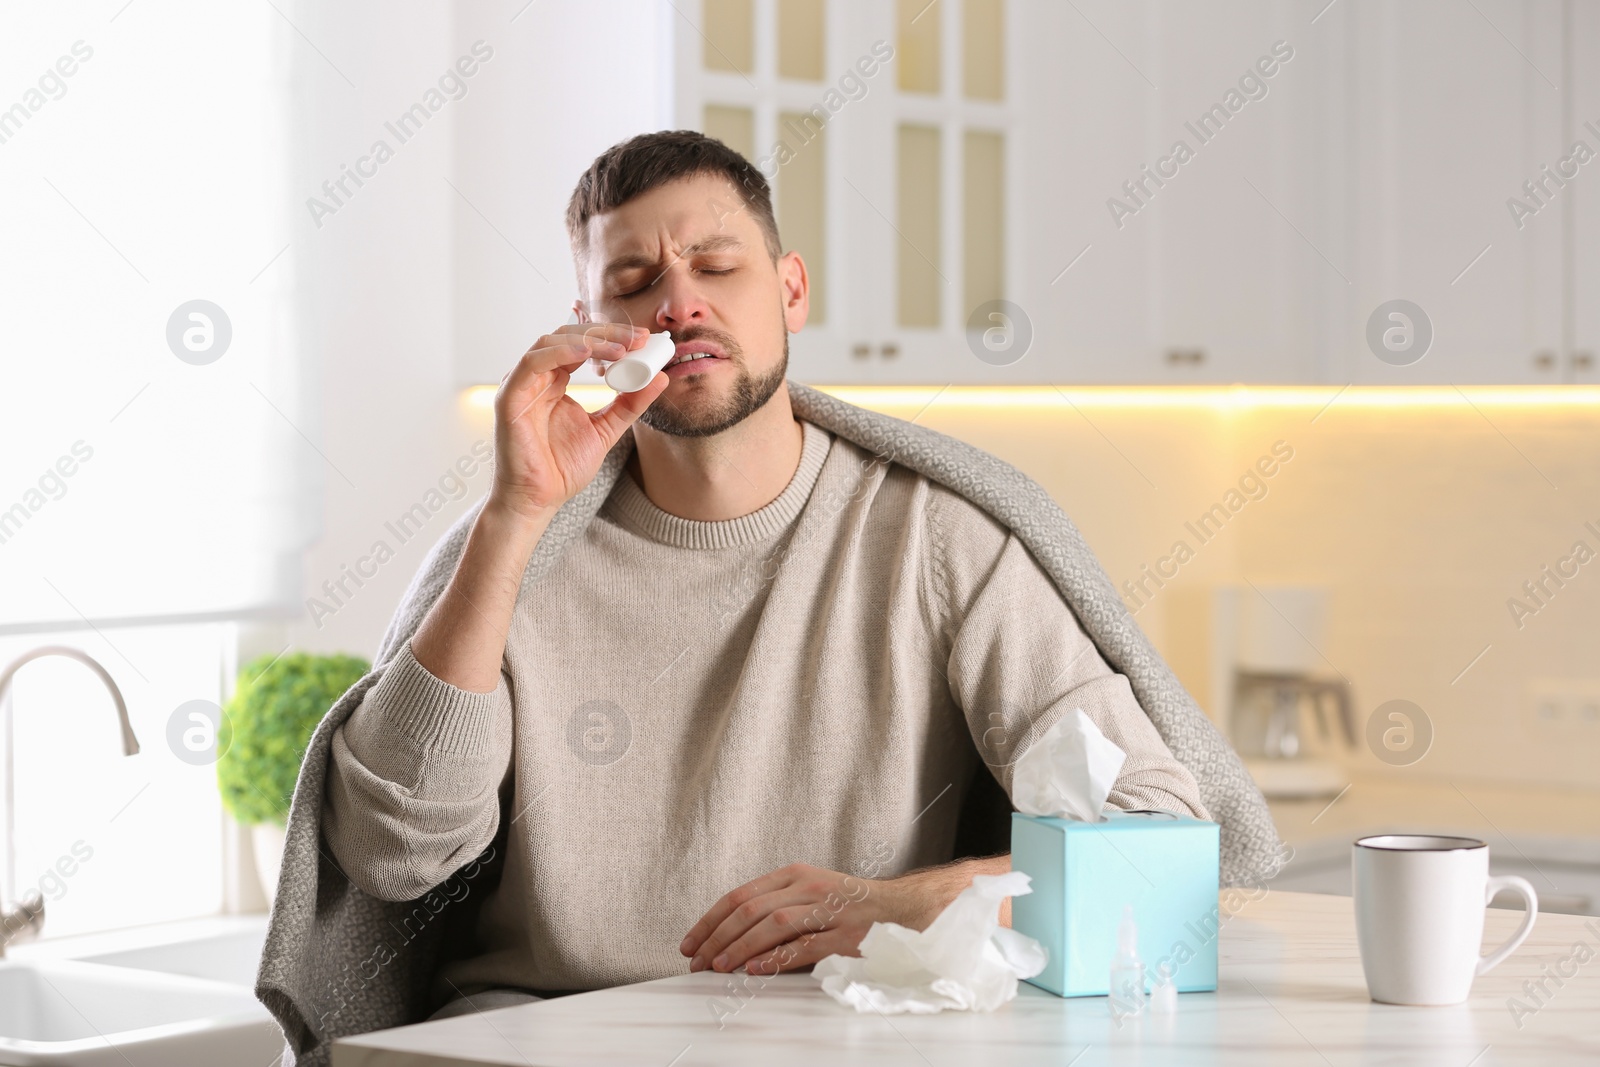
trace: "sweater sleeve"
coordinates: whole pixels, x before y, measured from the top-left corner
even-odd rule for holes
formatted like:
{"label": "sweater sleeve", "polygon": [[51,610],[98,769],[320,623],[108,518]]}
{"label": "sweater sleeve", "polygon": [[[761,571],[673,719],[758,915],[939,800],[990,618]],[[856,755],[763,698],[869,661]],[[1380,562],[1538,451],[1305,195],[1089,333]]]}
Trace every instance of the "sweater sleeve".
{"label": "sweater sleeve", "polygon": [[953,700],[962,709],[983,760],[1010,796],[1013,765],[1032,742],[1072,709],[1081,708],[1104,735],[1126,753],[1126,760],[1106,804],[1118,809],[1162,808],[1208,818],[1193,774],[1174,757],[1134,695],[1127,677],[1110,669],[1053,582],[1013,533],[964,499],[936,486],[927,513],[932,526],[933,586],[943,605],[949,647],[948,680]]}
{"label": "sweater sleeve", "polygon": [[477,856],[493,841],[500,819],[499,789],[509,769],[512,749],[512,701],[505,673],[492,693],[477,693],[457,688],[432,675],[414,657],[408,640],[331,740],[332,765],[327,779],[322,831],[334,858],[356,886],[379,899],[398,901],[417,899]]}

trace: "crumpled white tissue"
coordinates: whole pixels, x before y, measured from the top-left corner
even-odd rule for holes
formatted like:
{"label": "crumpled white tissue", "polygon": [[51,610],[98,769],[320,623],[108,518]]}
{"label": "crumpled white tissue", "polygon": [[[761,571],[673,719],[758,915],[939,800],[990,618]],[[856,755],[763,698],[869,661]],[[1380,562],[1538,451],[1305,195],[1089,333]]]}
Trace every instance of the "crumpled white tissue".
{"label": "crumpled white tissue", "polygon": [[1048,956],[1038,941],[998,925],[998,909],[1003,898],[1031,893],[1029,875],[1016,871],[1000,875],[980,875],[921,933],[895,923],[875,922],[860,944],[861,957],[828,956],[812,969],[824,991],[840,1003],[862,1012],[933,1014],[947,1009],[992,1011],[1016,996],[1018,979],[1033,977],[1043,970]]}
{"label": "crumpled white tissue", "polygon": [[1012,801],[1024,814],[1072,819],[1087,822],[1104,822],[1103,808],[1127,755],[1104,736],[1083,709],[1072,709],[1016,760],[1013,770]]}

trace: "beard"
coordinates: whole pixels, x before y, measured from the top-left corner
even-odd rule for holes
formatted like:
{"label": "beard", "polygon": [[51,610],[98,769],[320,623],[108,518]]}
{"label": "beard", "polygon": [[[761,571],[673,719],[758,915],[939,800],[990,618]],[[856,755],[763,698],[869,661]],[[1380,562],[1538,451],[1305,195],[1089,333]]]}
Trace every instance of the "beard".
{"label": "beard", "polygon": [[783,334],[783,356],[772,370],[759,376],[752,374],[745,363],[742,348],[731,334],[708,327],[690,327],[673,338],[678,344],[699,339],[713,340],[722,347],[737,373],[729,394],[718,402],[710,398],[708,386],[696,385],[694,376],[682,379],[689,384],[689,396],[684,403],[673,402],[663,393],[639,418],[639,422],[663,433],[684,438],[712,436],[735,426],[764,406],[786,379],[789,350],[787,329]]}

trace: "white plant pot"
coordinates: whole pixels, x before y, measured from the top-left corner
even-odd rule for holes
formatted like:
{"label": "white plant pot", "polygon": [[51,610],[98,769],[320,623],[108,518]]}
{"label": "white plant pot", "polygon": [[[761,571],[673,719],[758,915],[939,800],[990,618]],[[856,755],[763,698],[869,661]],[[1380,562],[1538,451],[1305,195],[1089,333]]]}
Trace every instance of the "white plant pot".
{"label": "white plant pot", "polygon": [[255,864],[263,893],[270,907],[274,899],[285,845],[286,828],[271,823],[253,825],[250,829]]}

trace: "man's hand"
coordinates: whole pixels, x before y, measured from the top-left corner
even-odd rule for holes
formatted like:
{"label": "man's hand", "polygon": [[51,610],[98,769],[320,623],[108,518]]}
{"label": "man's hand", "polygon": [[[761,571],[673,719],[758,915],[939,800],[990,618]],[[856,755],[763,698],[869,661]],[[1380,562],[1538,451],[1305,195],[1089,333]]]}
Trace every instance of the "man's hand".
{"label": "man's hand", "polygon": [[503,379],[495,398],[495,477],[486,509],[502,508],[523,517],[552,512],[592,481],[606,453],[622,434],[671,383],[661,372],[641,391],[618,394],[606,407],[591,415],[565,392],[572,372],[591,359],[605,366],[646,343],[649,329],[622,324],[590,323],[563,326],[539,339]]}
{"label": "man's hand", "polygon": [[[804,864],[793,864],[745,884],[724,896],[693,926],[679,948],[682,954],[692,957],[691,972],[707,969],[728,973],[743,965],[750,974],[770,974],[807,967],[832,954],[857,955],[861,941],[874,922],[892,922],[922,931],[970,883],[974,874],[1000,874],[1010,869],[1009,855],[977,860],[966,860],[885,880],[866,879]],[[1001,924],[1009,926],[1009,899],[1001,906]]]}

